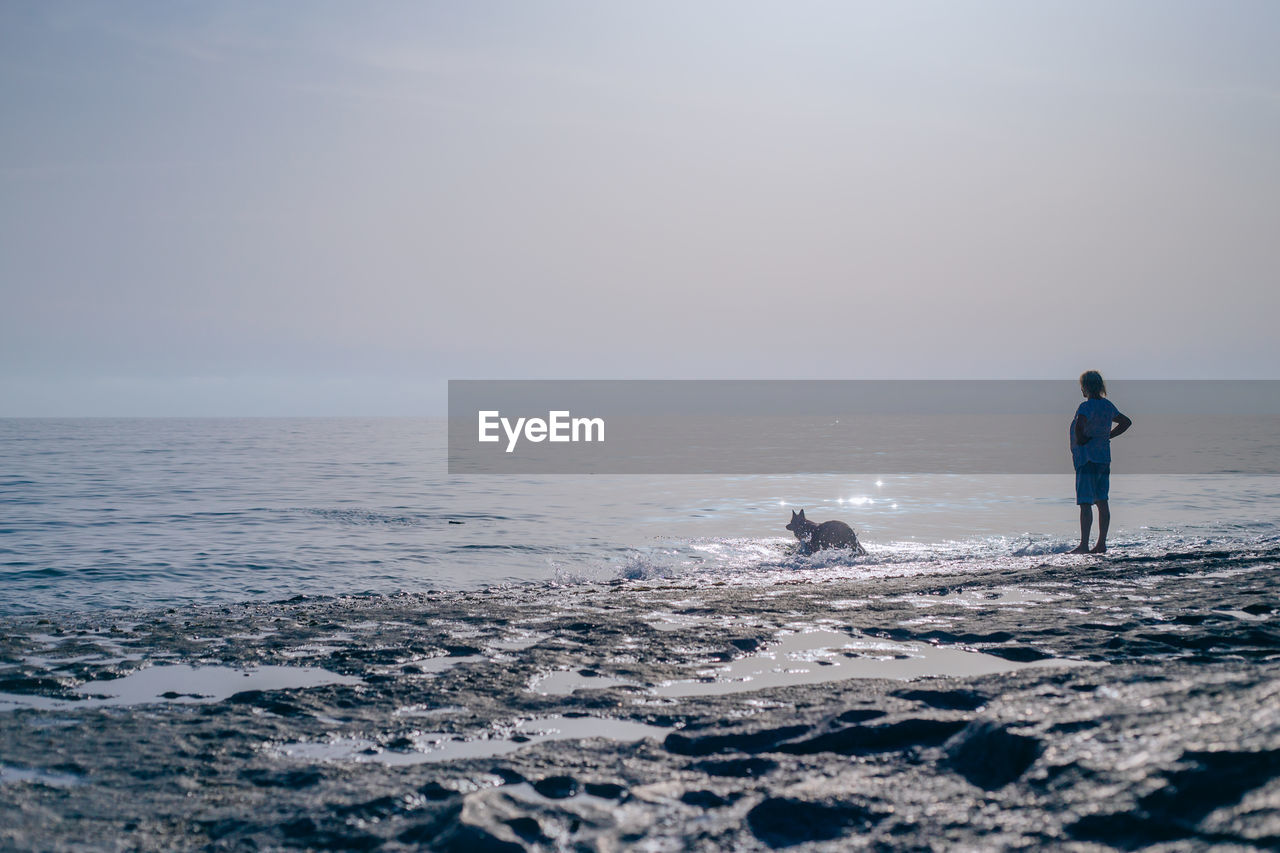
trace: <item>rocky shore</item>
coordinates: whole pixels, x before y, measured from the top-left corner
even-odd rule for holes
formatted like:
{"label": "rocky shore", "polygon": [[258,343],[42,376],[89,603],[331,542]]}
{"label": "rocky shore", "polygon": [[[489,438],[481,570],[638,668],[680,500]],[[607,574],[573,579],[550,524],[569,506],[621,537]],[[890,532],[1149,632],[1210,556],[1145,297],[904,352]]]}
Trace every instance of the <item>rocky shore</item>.
{"label": "rocky shore", "polygon": [[1019,557],[960,572],[851,581],[797,572],[788,582],[706,584],[637,582],[290,600],[204,609],[10,620],[0,652],[0,847],[25,850],[242,849],[642,850],[1273,849],[1280,844],[1280,644],[1276,550],[1193,552],[1127,558]]}

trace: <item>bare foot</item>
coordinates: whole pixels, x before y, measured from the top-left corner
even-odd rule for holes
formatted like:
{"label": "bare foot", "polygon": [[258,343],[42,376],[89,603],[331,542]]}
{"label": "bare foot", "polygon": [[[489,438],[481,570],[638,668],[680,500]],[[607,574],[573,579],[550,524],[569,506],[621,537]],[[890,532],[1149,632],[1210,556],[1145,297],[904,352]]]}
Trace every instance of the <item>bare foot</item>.
{"label": "bare foot", "polygon": [[1091,552],[1086,544],[1082,544],[1073,550],[1067,553],[1074,554],[1087,554]]}
{"label": "bare foot", "polygon": [[1100,554],[1106,553],[1106,546],[1105,542],[1099,542],[1089,553]]}

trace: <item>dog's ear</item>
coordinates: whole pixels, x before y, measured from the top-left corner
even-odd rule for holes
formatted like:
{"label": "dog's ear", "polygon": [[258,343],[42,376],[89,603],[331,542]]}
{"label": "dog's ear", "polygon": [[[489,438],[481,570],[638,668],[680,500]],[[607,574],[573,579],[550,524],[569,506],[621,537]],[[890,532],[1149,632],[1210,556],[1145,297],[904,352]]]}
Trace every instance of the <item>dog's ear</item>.
{"label": "dog's ear", "polygon": [[792,521],[794,522],[797,518],[797,512],[793,510],[792,513]]}
{"label": "dog's ear", "polygon": [[804,519],[805,521],[805,513],[804,509],[801,509],[798,514],[798,519],[803,521]]}

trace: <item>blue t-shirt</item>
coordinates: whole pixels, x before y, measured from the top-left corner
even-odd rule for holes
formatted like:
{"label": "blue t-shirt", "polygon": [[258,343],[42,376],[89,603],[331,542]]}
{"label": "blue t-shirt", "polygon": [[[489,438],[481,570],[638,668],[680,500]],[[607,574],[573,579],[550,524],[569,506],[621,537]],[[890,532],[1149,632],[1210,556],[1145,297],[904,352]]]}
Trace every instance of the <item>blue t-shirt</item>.
{"label": "blue t-shirt", "polygon": [[1105,398],[1086,399],[1077,409],[1077,417],[1083,417],[1085,421],[1083,431],[1086,437],[1086,444],[1076,446],[1074,424],[1072,420],[1071,437],[1073,464],[1078,468],[1087,462],[1109,464],[1111,460],[1110,449],[1110,432],[1112,424],[1120,413],[1111,401]]}
{"label": "blue t-shirt", "polygon": [[1073,466],[1076,470],[1080,468],[1087,462],[1085,451],[1077,442],[1075,430],[1075,419],[1074,415],[1068,426],[1069,441],[1072,458]]}

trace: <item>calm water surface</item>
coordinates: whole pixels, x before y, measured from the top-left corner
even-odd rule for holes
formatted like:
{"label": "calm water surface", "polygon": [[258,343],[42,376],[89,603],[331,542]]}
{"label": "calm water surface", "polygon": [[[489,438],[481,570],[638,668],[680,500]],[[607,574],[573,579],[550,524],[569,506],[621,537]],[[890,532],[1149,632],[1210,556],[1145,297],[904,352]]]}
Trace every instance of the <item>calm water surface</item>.
{"label": "calm water surface", "polygon": [[[870,552],[865,559],[819,562],[842,577],[890,571],[1058,553],[1073,547],[1077,521],[1068,459],[1061,476],[775,476],[451,477],[446,473],[444,419],[18,419],[0,420],[0,614],[285,598],[296,594],[473,588],[513,582],[557,583],[680,576],[763,577],[813,568],[812,560],[798,556],[784,527],[792,508],[805,507],[814,519],[842,518],[856,529]],[[1116,477],[1112,477],[1113,546],[1127,553],[1274,540],[1280,530],[1280,479],[1263,477]],[[1115,468],[1124,467],[1121,442]]]}

